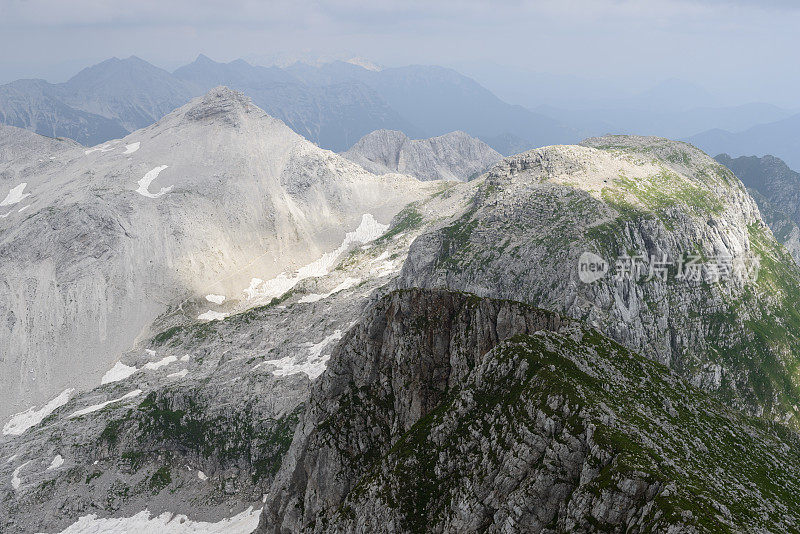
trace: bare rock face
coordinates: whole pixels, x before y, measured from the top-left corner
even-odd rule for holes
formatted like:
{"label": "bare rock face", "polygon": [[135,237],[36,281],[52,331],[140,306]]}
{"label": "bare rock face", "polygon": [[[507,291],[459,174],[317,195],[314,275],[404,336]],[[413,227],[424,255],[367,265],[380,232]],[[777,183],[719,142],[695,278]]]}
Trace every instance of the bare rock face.
{"label": "bare rock face", "polygon": [[[190,299],[212,294],[227,296],[229,300],[244,300],[253,280],[269,280],[283,272],[290,273],[340,246],[346,234],[369,222],[366,233],[375,232],[408,202],[422,196],[424,185],[413,179],[395,175],[375,176],[333,153],[319,149],[233,91],[218,87],[151,126],[122,139],[87,149],[71,143],[52,140],[39,142],[42,150],[19,149],[6,143],[1,151],[14,153],[0,163],[0,355],[0,419],[45,403],[65,390],[94,387],[125,351],[147,337],[153,321]],[[31,133],[5,128],[26,137]]]}
{"label": "bare rock face", "polygon": [[341,155],[374,173],[381,174],[395,172],[409,174],[421,180],[445,179],[466,181],[476,177],[502,158],[500,154],[480,140],[459,131],[428,139],[412,140],[400,131],[378,130],[363,137],[350,149]]}
{"label": "bare rock face", "polygon": [[[716,401],[652,362],[571,320],[521,304],[440,291],[410,290],[391,293],[373,307],[334,352],[329,369],[314,386],[288,454],[268,496],[258,532],[578,532],[617,531],[702,532],[709,523],[736,530],[754,526],[776,533],[798,524],[800,517],[792,511],[798,497],[781,484],[797,485],[788,467],[799,457],[794,436],[772,432]],[[765,495],[757,491],[754,467],[762,462],[782,480]],[[727,489],[735,486],[741,493],[734,495]]]}

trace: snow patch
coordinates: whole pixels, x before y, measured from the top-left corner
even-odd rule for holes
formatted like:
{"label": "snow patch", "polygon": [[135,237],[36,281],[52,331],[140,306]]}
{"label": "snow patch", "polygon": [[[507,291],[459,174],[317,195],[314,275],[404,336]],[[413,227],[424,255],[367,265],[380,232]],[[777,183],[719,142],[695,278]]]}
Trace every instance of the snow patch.
{"label": "snow patch", "polygon": [[128,144],[125,146],[125,150],[122,155],[128,155],[133,153],[137,151],[140,147],[141,142],[133,142],[135,143]]}
{"label": "snow patch", "polygon": [[115,140],[110,142],[109,142],[98,145],[89,149],[85,150],[85,155],[88,155],[94,152],[107,152],[113,150],[115,144],[119,143],[119,140]]}
{"label": "snow patch", "polygon": [[303,297],[298,301],[301,303],[310,303],[319,301],[327,298],[338,292],[351,288],[361,282],[361,279],[348,277],[331,291],[325,294],[310,294]]}
{"label": "snow patch", "polygon": [[119,381],[124,380],[138,371],[136,367],[126,365],[121,362],[117,362],[110,370],[105,373],[101,380],[101,385],[102,385]]}
{"label": "snow patch", "polygon": [[8,206],[16,204],[22,201],[22,200],[27,197],[31,194],[22,194],[28,183],[24,182],[11,189],[10,191],[2,202],[0,202],[0,206]]}
{"label": "snow patch", "polygon": [[21,486],[22,481],[19,475],[22,469],[28,465],[31,461],[28,461],[18,467],[13,471],[12,476],[11,485],[12,483],[12,488],[17,492]]}
{"label": "snow patch", "polygon": [[208,476],[202,471],[198,471],[197,475],[198,477],[201,481],[205,481],[208,480]]}
{"label": "snow patch", "polygon": [[151,362],[144,365],[144,369],[152,370],[156,370],[162,367],[178,361],[177,357],[173,355],[167,356],[160,360],[156,362]]}
{"label": "snow patch", "polygon": [[221,320],[225,319],[228,315],[226,313],[210,310],[200,315],[196,318],[200,320],[212,321],[217,320]]}
{"label": "snow patch", "polygon": [[99,404],[90,406],[86,408],[76,411],[67,417],[71,419],[92,413],[100,410],[109,405],[130,399],[136,397],[142,393],[142,390],[137,389],[137,390],[132,391],[119,398],[110,400]]}
{"label": "snow patch", "polygon": [[176,515],[169,512],[165,512],[158,516],[152,517],[149,511],[145,510],[133,516],[125,518],[98,518],[96,514],[84,516],[63,531],[58,534],[127,534],[131,533],[144,534],[249,534],[257,528],[261,510],[250,507],[239,514],[215,523],[190,520],[186,515]]}
{"label": "snow patch", "polygon": [[188,362],[191,358],[192,357],[188,354],[187,354],[180,358],[181,363],[182,362]]}
{"label": "snow patch", "polygon": [[347,63],[358,66],[370,71],[378,72],[382,70],[382,67],[372,62],[367,59],[360,57],[354,57],[346,60],[346,64]]}
{"label": "snow patch", "polygon": [[205,296],[206,300],[215,304],[220,305],[225,301],[226,297],[222,295],[210,294]]}
{"label": "snow patch", "polygon": [[389,257],[389,252],[385,250],[382,254],[370,261],[370,263],[376,263],[384,261],[388,259]]}
{"label": "snow patch", "polygon": [[166,194],[172,190],[173,186],[165,188],[163,186],[158,193],[151,193],[148,189],[150,185],[164,169],[168,168],[167,164],[157,167],[146,173],[144,177],[138,181],[139,188],[135,191],[143,196],[150,198],[158,198]]}
{"label": "snow patch", "polygon": [[185,369],[178,372],[172,373],[167,375],[168,378],[184,378],[188,375],[188,371],[189,370]]}
{"label": "snow patch", "polygon": [[9,216],[14,211],[12,210],[7,213],[2,215],[0,215],[0,218],[5,218]]}
{"label": "snow patch", "polygon": [[298,363],[296,356],[290,356],[277,360],[271,360],[262,363],[277,367],[272,371],[275,376],[286,376],[299,373],[306,373],[311,380],[315,379],[326,369],[326,364],[330,357],[330,354],[322,355],[322,352],[329,344],[342,338],[342,331],[336,330],[333,334],[329,335],[317,344],[309,343],[305,345],[309,350],[309,357],[304,361]]}
{"label": "snow patch", "polygon": [[75,389],[69,388],[38,410],[32,407],[25,411],[12,415],[9,421],[4,425],[2,435],[20,435],[30,428],[38,425],[41,421],[52,413],[58,408],[62,406],[68,402]]}
{"label": "snow patch", "polygon": [[60,467],[64,464],[64,460],[62,456],[60,455],[56,455],[47,469],[47,471],[55,470],[56,469]]}
{"label": "snow patch", "polygon": [[395,261],[385,261],[370,272],[378,278],[384,277],[398,271],[399,267],[395,265]]}
{"label": "snow patch", "polygon": [[329,273],[340,256],[353,246],[367,243],[376,239],[386,232],[389,226],[379,223],[370,213],[363,215],[359,226],[353,231],[346,234],[344,240],[336,250],[324,254],[317,260],[300,268],[296,273],[289,275],[282,273],[272,280],[264,281],[257,278],[252,279],[249,288],[244,290],[245,297],[249,300],[256,298],[263,301],[269,301],[282,295],[291,289],[301,281],[307,278],[324,276]]}
{"label": "snow patch", "polygon": [[22,207],[17,211],[20,213],[24,211],[30,207],[30,205],[26,205]]}

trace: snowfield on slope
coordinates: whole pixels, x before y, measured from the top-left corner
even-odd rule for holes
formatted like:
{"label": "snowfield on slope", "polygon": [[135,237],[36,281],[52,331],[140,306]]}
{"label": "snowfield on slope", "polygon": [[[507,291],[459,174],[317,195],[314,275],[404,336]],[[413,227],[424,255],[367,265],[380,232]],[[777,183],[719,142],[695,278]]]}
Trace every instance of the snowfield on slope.
{"label": "snowfield on slope", "polygon": [[365,244],[376,239],[388,230],[389,226],[378,222],[371,213],[363,214],[360,225],[353,231],[346,234],[344,240],[336,250],[324,254],[317,260],[300,268],[294,275],[287,275],[283,273],[273,279],[265,281],[257,278],[252,279],[249,287],[243,291],[247,300],[256,300],[260,302],[267,302],[282,295],[293,288],[304,279],[323,276],[329,273],[340,256],[353,246]]}
{"label": "snowfield on slope", "polygon": [[39,424],[43,419],[68,402],[74,390],[71,388],[64,391],[55,398],[50,401],[37,411],[33,406],[25,411],[12,415],[9,421],[4,425],[2,435],[20,435],[30,428]]}
{"label": "snowfield on slope", "polygon": [[140,147],[141,143],[139,142],[134,142],[134,143],[126,145],[125,150],[122,155],[128,155],[133,153],[137,151]]}
{"label": "snowfield on slope", "polygon": [[71,419],[92,413],[100,410],[109,405],[124,401],[139,396],[142,392],[142,390],[137,389],[126,394],[120,398],[114,399],[79,410],[69,415],[68,418]]}
{"label": "snowfield on slope", "polygon": [[22,481],[19,475],[26,466],[32,462],[28,461],[14,469],[12,476],[11,483],[12,487],[16,492],[21,487]]}
{"label": "snowfield on slope", "polygon": [[299,303],[313,303],[327,298],[338,292],[354,287],[361,282],[361,278],[352,278],[348,277],[341,283],[329,292],[324,294],[309,294],[299,299]]}
{"label": "snowfield on slope", "polygon": [[299,373],[305,373],[312,380],[316,379],[326,369],[330,354],[322,355],[322,351],[330,344],[341,339],[343,335],[341,330],[336,330],[334,333],[326,337],[320,343],[307,343],[303,345],[309,349],[309,355],[307,359],[303,361],[298,361],[298,356],[289,356],[276,360],[269,360],[256,365],[252,370],[254,371],[263,366],[269,365],[276,368],[271,372],[276,376],[286,376]]}
{"label": "snowfield on slope", "polygon": [[150,185],[159,175],[164,169],[168,168],[168,165],[161,165],[146,173],[144,177],[137,182],[139,186],[136,190],[136,192],[143,196],[150,198],[158,198],[168,193],[172,190],[173,186],[165,187],[167,188],[162,187],[158,193],[151,193],[148,189]]}
{"label": "snowfield on slope", "polygon": [[57,469],[63,465],[64,464],[64,460],[62,456],[60,454],[56,455],[47,469],[47,471],[49,471]]}
{"label": "snowfield on slope", "polygon": [[27,193],[22,193],[27,186],[28,183],[24,182],[11,189],[10,191],[2,202],[0,202],[0,206],[10,206],[18,203],[31,194]]}
{"label": "snowfield on slope", "polygon": [[257,527],[261,510],[250,507],[238,515],[213,523],[207,522],[193,521],[184,515],[176,515],[166,512],[153,518],[149,511],[145,510],[133,516],[125,518],[99,518],[94,514],[85,516],[58,534],[128,534],[132,533],[141,534],[249,534]]}
{"label": "snowfield on slope", "polygon": [[211,310],[209,310],[202,314],[198,315],[197,319],[200,320],[210,321],[221,320],[225,319],[228,315],[228,314]]}
{"label": "snowfield on slope", "polygon": [[210,294],[205,296],[206,300],[215,304],[220,305],[226,300],[226,297],[223,295]]}
{"label": "snowfield on slope", "polygon": [[116,147],[114,145],[118,144],[121,140],[114,140],[91,148],[84,151],[84,155],[88,155],[94,152],[107,152],[112,150]]}
{"label": "snowfield on slope", "polygon": [[138,371],[136,367],[126,365],[121,362],[117,362],[114,367],[105,373],[101,380],[101,385],[102,385],[119,381],[124,380]]}

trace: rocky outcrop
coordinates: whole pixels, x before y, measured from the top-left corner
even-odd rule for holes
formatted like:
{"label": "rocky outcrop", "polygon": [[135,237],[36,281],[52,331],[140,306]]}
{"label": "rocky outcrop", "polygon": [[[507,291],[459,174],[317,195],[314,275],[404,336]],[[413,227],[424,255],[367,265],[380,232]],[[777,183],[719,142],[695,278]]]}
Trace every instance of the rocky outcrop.
{"label": "rocky outcrop", "polygon": [[[277,531],[298,532],[309,519],[336,509],[367,467],[390,450],[395,436],[405,432],[443,401],[451,388],[460,383],[483,355],[503,340],[520,333],[532,333],[542,329],[557,329],[564,321],[557,315],[511,302],[482,301],[465,294],[442,292],[402,291],[382,300],[346,337],[334,353],[328,370],[315,385],[295,438],[305,444],[284,461],[283,478],[273,489],[264,518]],[[330,431],[336,431],[332,442]]]}
{"label": "rocky outcrop", "polygon": [[476,177],[502,158],[500,154],[480,140],[459,131],[428,139],[411,140],[402,131],[378,130],[363,137],[350,149],[341,155],[376,174],[383,174],[395,172],[409,174],[423,180],[449,179],[466,181]]}
{"label": "rocky outcrop", "polygon": [[784,246],[796,263],[800,264],[800,226],[782,211],[781,211],[760,192],[751,188],[747,189],[757,204],[764,220],[767,224],[778,242]]}
{"label": "rocky outcrop", "polygon": [[[671,367],[696,384],[747,410],[796,425],[799,391],[791,377],[800,351],[800,321],[796,314],[800,272],[761,219],[759,210],[741,182],[727,169],[690,145],[654,138],[610,137],[589,140],[582,146],[546,147],[505,159],[489,171],[469,205],[460,214],[419,237],[412,246],[401,276],[401,287],[449,288],[496,298],[513,298],[579,319],[635,351]],[[582,279],[578,266],[585,252],[608,267],[594,279]],[[685,265],[693,262],[696,266],[693,277]]]}
{"label": "rocky outcrop", "polygon": [[[348,334],[333,354],[330,367],[313,389],[287,457],[270,491],[258,532],[584,532],[611,531],[704,532],[710,524],[734,530],[757,528],[776,533],[796,527],[800,518],[793,510],[797,500],[790,466],[800,458],[794,435],[738,414],[671,374],[665,367],[641,357],[573,321],[523,304],[439,291],[411,290],[394,292],[381,301]],[[763,491],[757,465],[780,477]]]}

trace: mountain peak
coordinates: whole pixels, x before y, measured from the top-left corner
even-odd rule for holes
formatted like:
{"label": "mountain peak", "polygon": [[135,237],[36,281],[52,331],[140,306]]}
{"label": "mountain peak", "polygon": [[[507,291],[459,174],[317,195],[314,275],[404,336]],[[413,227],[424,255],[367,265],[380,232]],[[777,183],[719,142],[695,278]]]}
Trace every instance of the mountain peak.
{"label": "mountain peak", "polygon": [[185,117],[190,120],[197,121],[220,118],[224,121],[234,125],[238,125],[240,116],[257,109],[252,103],[249,97],[240,92],[236,91],[224,86],[220,86],[211,90],[203,96],[193,100],[187,107]]}
{"label": "mountain peak", "polygon": [[201,64],[212,64],[217,63],[209,57],[204,54],[200,53],[197,57],[194,62],[194,63]]}

